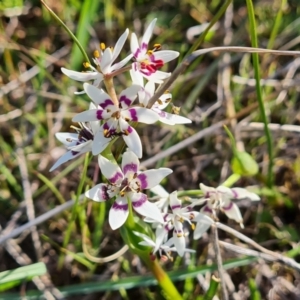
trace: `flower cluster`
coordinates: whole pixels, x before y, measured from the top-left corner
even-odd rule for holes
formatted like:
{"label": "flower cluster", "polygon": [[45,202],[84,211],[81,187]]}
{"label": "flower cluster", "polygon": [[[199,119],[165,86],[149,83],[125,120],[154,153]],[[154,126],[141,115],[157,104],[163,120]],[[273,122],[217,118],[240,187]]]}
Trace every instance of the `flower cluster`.
{"label": "flower cluster", "polygon": [[[83,64],[90,70],[86,72],[78,72],[62,68],[62,72],[72,79],[83,82],[83,93],[87,94],[92,101],[89,110],[80,113],[73,118],[73,122],[80,122],[80,129],[76,129],[77,133],[57,133],[56,137],[67,146],[68,152],[55,163],[51,171],[69,160],[89,151],[94,155],[98,155],[110,145],[115,138],[122,137],[127,146],[131,150],[140,158],[142,157],[142,145],[138,134],[134,128],[133,124],[140,123],[150,124],[160,121],[170,125],[191,123],[190,119],[180,116],[176,113],[170,113],[163,111],[173,98],[168,90],[150,109],[147,107],[149,99],[155,94],[156,83],[160,83],[171,74],[159,70],[168,62],[178,57],[179,52],[170,50],[160,50],[161,46],[157,44],[149,51],[149,42],[156,23],[155,18],[147,28],[139,44],[136,34],[132,33],[130,46],[131,53],[119,62],[115,63],[124,45],[129,34],[128,29],[124,32],[117,42],[114,48],[100,44],[100,49],[94,52],[94,66],[88,63]],[[124,90],[117,97],[112,81],[113,77],[129,70],[133,84]],[[103,83],[106,91],[99,87]],[[144,80],[148,81],[144,85]]]}
{"label": "flower cluster", "polygon": [[[222,210],[230,218],[242,225],[242,217],[237,205],[230,200],[248,198],[252,200],[259,200],[258,196],[243,189],[237,188],[230,189],[226,187],[210,188],[200,183],[203,197],[185,205],[178,197],[177,191],[168,194],[158,183],[173,172],[170,168],[163,168],[141,171],[139,159],[143,156],[142,144],[135,126],[139,123],[152,124],[158,121],[170,125],[192,123],[188,118],[178,115],[179,109],[174,106],[171,113],[163,110],[172,102],[172,94],[168,90],[149,108],[149,101],[155,93],[158,84],[162,83],[171,74],[160,70],[166,63],[178,57],[179,52],[168,50],[161,50],[159,43],[149,48],[149,42],[156,23],[155,18],[147,28],[140,42],[135,33],[131,33],[130,48],[132,52],[120,61],[116,62],[126,41],[129,34],[128,29],[122,34],[114,47],[107,47],[102,42],[99,49],[94,52],[93,65],[85,63],[88,72],[78,72],[62,68],[62,72],[72,79],[83,82],[83,90],[77,94],[85,93],[91,100],[89,109],[78,114],[72,120],[79,123],[78,127],[73,127],[77,133],[57,133],[56,137],[67,147],[67,152],[59,158],[50,170],[52,171],[64,163],[84,153],[90,152],[94,155],[98,155],[98,163],[101,171],[107,182],[97,184],[85,193],[86,197],[97,202],[112,202],[108,220],[113,231],[124,225],[132,212],[144,217],[144,221],[150,223],[155,231],[155,237],[150,237],[144,233],[133,231],[140,240],[139,245],[151,248],[151,254],[153,258],[157,252],[170,258],[169,252],[176,251],[181,257],[186,252],[194,252],[186,247],[186,241],[190,227],[193,231],[193,238],[198,239],[214,224],[218,209]],[[128,149],[123,153],[120,167],[113,158],[108,159],[107,152],[111,152],[112,145],[118,138],[122,138]],[[129,70],[132,83],[117,95],[113,82],[114,77]],[[142,191],[148,189],[160,198],[155,202],[149,200],[148,195]],[[195,208],[201,204],[205,204],[200,211]]]}

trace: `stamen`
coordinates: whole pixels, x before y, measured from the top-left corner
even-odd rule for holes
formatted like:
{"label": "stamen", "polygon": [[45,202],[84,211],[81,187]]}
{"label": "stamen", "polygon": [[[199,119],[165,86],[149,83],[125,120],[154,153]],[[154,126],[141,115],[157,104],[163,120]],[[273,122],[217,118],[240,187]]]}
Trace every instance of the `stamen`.
{"label": "stamen", "polygon": [[152,55],[153,54],[153,50],[148,50],[147,53],[148,55]]}
{"label": "stamen", "polygon": [[90,68],[90,63],[86,62],[84,62],[83,65],[85,68]]}
{"label": "stamen", "polygon": [[98,50],[95,50],[93,54],[95,58],[99,58],[100,56],[100,54]]}
{"label": "stamen", "polygon": [[172,113],[178,115],[179,115],[181,107],[173,106],[172,109]]}
{"label": "stamen", "polygon": [[106,49],[106,47],[105,43],[100,43],[100,48],[102,51]]}
{"label": "stamen", "polygon": [[192,223],[191,225],[191,229],[194,230],[195,230],[195,224]]}
{"label": "stamen", "polygon": [[155,44],[154,44],[153,48],[155,48],[152,50],[156,51],[161,49],[161,44],[157,44],[159,43]]}

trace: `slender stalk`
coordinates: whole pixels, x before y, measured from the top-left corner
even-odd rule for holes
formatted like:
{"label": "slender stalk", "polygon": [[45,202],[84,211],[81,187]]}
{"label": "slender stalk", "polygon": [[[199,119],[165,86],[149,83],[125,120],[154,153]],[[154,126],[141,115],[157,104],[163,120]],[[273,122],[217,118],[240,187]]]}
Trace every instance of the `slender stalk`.
{"label": "slender stalk", "polygon": [[84,49],[77,38],[76,37],[67,26],[55,13],[43,0],[41,0],[41,2],[53,17],[53,18],[57,20],[67,32],[73,40],[76,43],[85,59],[89,64],[90,62],[90,61],[87,54],[86,53]]}
{"label": "slender stalk", "polygon": [[216,24],[225,12],[229,5],[231,4],[232,0],[227,0],[214,16],[207,27],[195,42],[188,52],[187,51],[186,57],[198,48],[203,42],[210,29]]}
{"label": "slender stalk", "polygon": [[[256,83],[256,90],[258,103],[261,116],[262,120],[264,124],[264,129],[267,141],[269,160],[267,184],[270,189],[273,185],[273,160],[274,156],[273,151],[273,145],[272,138],[270,130],[268,126],[268,119],[266,115],[262,94],[262,90],[260,84],[260,76],[259,59],[257,53],[252,53],[253,60],[254,72]],[[252,0],[246,0],[249,18],[250,31],[251,41],[252,46],[258,48],[258,43],[256,29],[256,25],[253,5]]]}
{"label": "slender stalk", "polygon": [[104,83],[107,90],[108,95],[112,98],[111,99],[113,102],[117,107],[119,106],[119,102],[117,97],[113,82],[113,78],[107,78],[109,79],[104,79]]}
{"label": "slender stalk", "polygon": [[300,55],[300,51],[288,51],[274,50],[259,48],[248,47],[228,46],[222,47],[214,47],[203,49],[198,50],[194,52],[182,61],[182,63],[173,71],[171,76],[162,84],[154,95],[150,99],[147,106],[149,108],[151,108],[155,102],[173,83],[181,73],[185,71],[188,66],[199,56],[210,52],[217,51],[223,52],[252,53],[270,53],[276,55]]}
{"label": "slender stalk", "polygon": [[146,225],[142,220],[138,222],[134,219],[131,202],[129,199],[128,204],[129,214],[124,226],[121,231],[121,235],[125,243],[129,246],[133,253],[137,254],[144,262],[151,271],[158,282],[163,291],[164,295],[166,299],[171,299],[182,300],[182,297],[177,290],[175,286],[168,275],[163,269],[159,263],[157,259],[153,260],[149,252],[149,248],[143,248],[138,244],[140,239],[131,233],[137,231],[141,231],[141,226]]}
{"label": "slender stalk", "polygon": [[154,276],[158,282],[161,288],[163,289],[164,295],[166,299],[181,300],[183,299],[168,275],[163,269],[159,263],[157,259],[153,261],[151,260],[149,254],[148,256],[148,260],[143,257],[142,257],[144,261],[152,272]]}
{"label": "slender stalk", "polygon": [[213,237],[213,241],[214,249],[216,257],[218,270],[219,276],[220,279],[222,300],[228,300],[228,294],[224,277],[224,271],[222,261],[222,259],[219,246],[218,229],[216,227],[212,226],[211,230],[212,230]]}

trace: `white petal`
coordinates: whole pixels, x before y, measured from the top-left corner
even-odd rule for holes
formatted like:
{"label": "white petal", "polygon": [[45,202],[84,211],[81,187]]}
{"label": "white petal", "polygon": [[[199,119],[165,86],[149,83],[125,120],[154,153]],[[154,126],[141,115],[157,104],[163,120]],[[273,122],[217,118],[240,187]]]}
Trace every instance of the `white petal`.
{"label": "white petal", "polygon": [[93,134],[95,135],[100,129],[100,125],[99,121],[93,121],[88,123],[90,123],[90,126]]}
{"label": "white petal", "polygon": [[253,201],[259,201],[260,199],[260,197],[256,194],[248,191],[248,190],[241,188],[232,188],[233,196],[234,196],[233,199],[240,199],[247,198]]}
{"label": "white petal", "polygon": [[194,237],[194,240],[201,238],[204,233],[208,230],[211,225],[210,224],[206,224],[204,223],[198,222],[196,225],[194,232],[193,239]]}
{"label": "white petal", "polygon": [[114,184],[120,182],[124,177],[122,171],[119,166],[111,162],[106,158],[100,155],[99,154],[98,160],[99,166],[103,175],[112,183]]}
{"label": "white petal", "polygon": [[147,124],[152,124],[159,120],[159,117],[157,113],[150,109],[142,107],[133,107],[125,111],[122,111],[122,117],[126,119],[128,118],[130,120],[135,122],[139,122]]}
{"label": "white petal", "polygon": [[202,183],[200,183],[200,189],[201,189],[203,193],[205,198],[208,198],[210,193],[216,193],[216,189],[212,187],[209,187],[205,185]]}
{"label": "white petal", "polygon": [[72,150],[74,152],[80,152],[82,154],[88,152],[92,150],[92,140],[87,140],[86,142],[82,142],[79,144],[72,147],[69,147],[69,150]]}
{"label": "white petal", "polygon": [[148,49],[148,45],[154,29],[157,19],[155,18],[149,25],[146,30],[143,36],[141,43],[141,46],[142,48],[144,43]]}
{"label": "white petal", "polygon": [[136,56],[137,52],[137,49],[139,52],[138,48],[139,50],[139,45],[137,37],[135,33],[132,33],[131,35],[130,46],[132,54]]}
{"label": "white petal", "polygon": [[85,192],[85,196],[88,198],[98,202],[103,202],[110,199],[109,195],[107,193],[107,185],[102,183],[95,186],[91,189]]}
{"label": "white petal", "polygon": [[153,187],[150,190],[150,191],[159,196],[165,198],[169,197],[169,194],[161,185],[157,185]]}
{"label": "white petal", "polygon": [[127,28],[124,33],[121,35],[116,44],[113,50],[112,58],[112,62],[114,62],[116,58],[117,58],[121,51],[128,36],[129,32],[129,31]]}
{"label": "white petal", "polygon": [[61,165],[62,164],[82,154],[82,153],[79,152],[75,154],[74,153],[73,151],[69,151],[67,152],[59,158],[56,162],[51,168],[49,171],[51,172]]}
{"label": "white petal", "polygon": [[[98,119],[97,115],[98,109],[93,109],[85,111],[84,111],[74,116],[72,120],[74,122],[83,122],[98,121],[103,119]],[[100,109],[99,112],[101,112]]]}
{"label": "white petal", "polygon": [[159,210],[153,203],[149,202],[146,195],[142,193],[128,193],[128,198],[131,200],[132,204],[134,210],[143,216],[151,218],[157,221],[158,222],[163,223],[164,221],[162,215]]}
{"label": "white petal", "polygon": [[110,67],[112,63],[112,50],[110,48],[106,48],[104,51],[103,55],[100,62],[100,67],[103,74],[109,74],[110,72]]}
{"label": "white petal", "polygon": [[91,80],[98,80],[101,78],[102,81],[103,77],[100,73],[96,72],[79,72],[70,70],[63,68],[61,68],[61,71],[66,75],[72,79],[78,81],[83,81],[83,82]]}
{"label": "white petal", "polygon": [[129,55],[119,62],[115,64],[111,67],[110,71],[113,72],[120,69],[125,65],[127,64],[127,62],[131,60],[133,56],[133,54],[129,54]]}
{"label": "white petal", "polygon": [[172,208],[173,213],[179,212],[181,210],[182,202],[182,201],[178,199],[177,195],[177,191],[175,191],[171,193],[169,197],[170,204],[171,210]]}
{"label": "white petal", "polygon": [[155,239],[156,246],[153,252],[155,253],[166,240],[168,236],[168,232],[165,228],[164,226],[160,225],[158,226],[157,227],[155,233],[156,237],[156,241]]}
{"label": "white petal", "polygon": [[103,103],[107,103],[107,101],[105,100],[110,100],[110,102],[113,106],[113,102],[111,100],[109,95],[102,90],[90,84],[86,83],[84,83],[84,89],[87,94],[92,100],[92,101],[98,105],[103,105]]}
{"label": "white petal", "polygon": [[140,182],[141,189],[148,189],[153,187],[160,183],[161,180],[173,172],[171,169],[167,168],[161,168],[157,169],[154,169],[145,171],[138,174],[137,178]]}
{"label": "white petal", "polygon": [[121,131],[125,131],[129,134],[127,135],[123,135],[123,138],[128,148],[136,154],[138,158],[141,158],[142,156],[142,146],[141,141],[138,134],[134,128],[130,126],[129,125],[125,120],[120,119],[119,122]]}
{"label": "white petal", "polygon": [[135,153],[130,150],[128,150],[123,154],[122,161],[122,167],[123,173],[127,178],[131,177],[136,173],[138,172],[139,168],[139,160]]}
{"label": "white petal", "polygon": [[78,141],[78,135],[77,133],[59,132],[55,134],[56,138],[62,143],[67,146],[69,146],[76,145],[76,144]]}
{"label": "white petal", "polygon": [[110,138],[106,138],[103,134],[103,127],[95,134],[94,139],[92,146],[92,153],[93,155],[97,155],[103,151],[107,147],[111,140]]}
{"label": "white petal", "polygon": [[183,256],[185,251],[185,238],[183,233],[183,231],[179,237],[175,231],[175,229],[173,232],[174,244],[179,255],[179,256]]}
{"label": "white petal", "polygon": [[144,87],[144,81],[143,76],[141,76],[140,72],[136,71],[132,69],[130,70],[130,74],[133,84],[136,84],[142,87]]}
{"label": "white petal", "polygon": [[152,81],[156,83],[160,84],[162,83],[164,79],[168,78],[171,74],[172,73],[169,73],[161,71],[155,71],[157,72],[153,73],[149,76],[146,75],[141,72],[141,73],[147,80]]}
{"label": "white petal", "polygon": [[204,214],[200,213],[199,213],[195,219],[193,220],[197,222],[194,232],[194,239],[198,239],[208,230],[210,226],[214,223],[212,219]]}
{"label": "white petal", "polygon": [[177,115],[168,113],[166,112],[160,112],[159,117],[160,115],[159,121],[161,121],[161,122],[169,125],[184,124],[188,124],[193,122],[189,119],[182,116]]}
{"label": "white petal", "polygon": [[121,104],[123,109],[129,107],[137,96],[138,91],[139,91],[143,88],[140,86],[135,84],[126,89],[121,92],[119,99],[120,104]]}
{"label": "white petal", "polygon": [[161,50],[163,51],[158,51],[153,53],[155,60],[163,60],[164,63],[166,63],[178,57],[179,56],[179,52],[170,50]]}
{"label": "white petal", "polygon": [[114,230],[122,226],[125,222],[127,218],[129,213],[128,208],[128,204],[126,198],[127,197],[118,197],[115,201],[111,208],[109,212],[109,223],[112,229]]}
{"label": "white petal", "polygon": [[231,201],[230,201],[228,206],[223,206],[222,208],[225,214],[226,214],[228,218],[232,219],[241,224],[242,224],[243,221],[242,216],[239,209],[237,205]]}

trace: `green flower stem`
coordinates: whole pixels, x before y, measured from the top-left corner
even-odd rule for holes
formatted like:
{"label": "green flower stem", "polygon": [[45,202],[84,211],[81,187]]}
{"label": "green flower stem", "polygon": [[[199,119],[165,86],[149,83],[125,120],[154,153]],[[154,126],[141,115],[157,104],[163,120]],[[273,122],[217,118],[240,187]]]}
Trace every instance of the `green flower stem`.
{"label": "green flower stem", "polygon": [[122,237],[124,241],[129,247],[133,253],[137,255],[142,259],[154,276],[158,282],[163,291],[164,295],[166,299],[173,299],[180,300],[183,298],[179,293],[171,280],[168,275],[163,269],[156,258],[154,261],[153,258],[150,254],[152,248],[139,245],[140,240],[141,241],[140,237],[136,236],[133,231],[136,231],[145,234],[151,237],[152,230],[149,226],[140,219],[136,219],[133,214],[131,202],[129,199],[128,204],[129,214],[124,226],[121,227],[120,232]]}
{"label": "green flower stem", "polygon": [[[259,108],[262,120],[264,124],[264,129],[267,141],[269,160],[267,184],[270,189],[273,185],[273,144],[272,140],[271,133],[268,126],[268,119],[266,115],[263,101],[262,92],[260,84],[260,77],[259,58],[257,52],[252,54],[253,59],[253,63],[256,83],[256,90]],[[258,48],[258,43],[257,39],[256,26],[254,11],[252,0],[246,0],[249,17],[250,32],[251,40],[252,47]]]}
{"label": "green flower stem", "polygon": [[41,2],[44,6],[47,9],[54,19],[56,19],[62,26],[73,40],[76,43],[80,50],[86,61],[86,62],[90,63],[90,61],[87,54],[86,53],[84,49],[79,41],[76,37],[67,26],[55,13],[43,0],[41,0]]}

